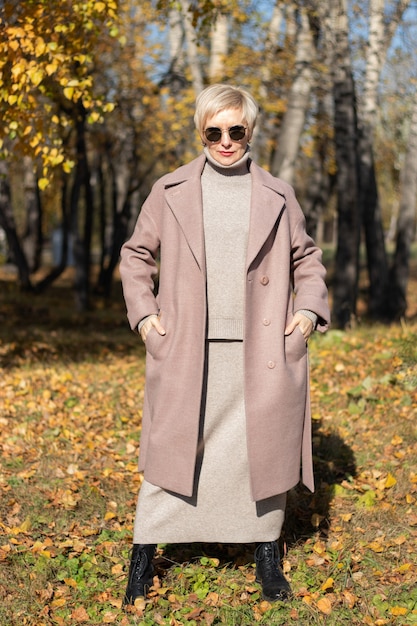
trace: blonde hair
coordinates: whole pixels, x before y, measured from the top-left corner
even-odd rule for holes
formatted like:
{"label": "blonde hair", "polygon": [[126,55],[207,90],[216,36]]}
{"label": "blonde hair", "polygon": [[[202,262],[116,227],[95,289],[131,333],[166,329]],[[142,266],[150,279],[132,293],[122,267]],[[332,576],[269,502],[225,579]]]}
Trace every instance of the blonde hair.
{"label": "blonde hair", "polygon": [[228,109],[241,109],[243,113],[245,120],[248,125],[251,134],[255,126],[259,108],[257,103],[250,93],[245,89],[224,84],[213,84],[204,89],[198,96],[196,100],[196,106],[194,118],[194,122],[197,130],[202,136],[206,121],[210,117],[221,111]]}

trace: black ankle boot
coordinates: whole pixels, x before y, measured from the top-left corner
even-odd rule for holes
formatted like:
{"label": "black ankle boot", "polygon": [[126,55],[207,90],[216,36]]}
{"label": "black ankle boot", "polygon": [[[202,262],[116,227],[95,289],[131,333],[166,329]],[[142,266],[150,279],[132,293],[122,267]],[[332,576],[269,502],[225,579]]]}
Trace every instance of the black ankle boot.
{"label": "black ankle boot", "polygon": [[279,564],[279,550],[276,542],[259,543],[255,552],[256,574],[256,581],[262,584],[263,598],[268,601],[286,601],[291,595],[291,588],[282,571]]}
{"label": "black ankle boot", "polygon": [[134,544],[133,547],[129,571],[127,588],[123,602],[123,606],[134,605],[135,599],[139,597],[146,597],[149,588],[153,583],[154,569],[152,561],[155,551],[156,546],[153,544],[146,545],[142,544]]}

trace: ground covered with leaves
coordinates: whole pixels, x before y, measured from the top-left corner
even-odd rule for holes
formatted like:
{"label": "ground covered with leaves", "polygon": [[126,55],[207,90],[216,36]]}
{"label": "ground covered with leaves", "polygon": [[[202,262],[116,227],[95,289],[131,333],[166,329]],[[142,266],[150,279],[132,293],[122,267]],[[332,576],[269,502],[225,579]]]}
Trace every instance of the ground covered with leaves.
{"label": "ground covered with leaves", "polygon": [[284,570],[293,587],[294,599],[287,603],[271,604],[262,600],[253,565],[253,546],[215,545],[159,546],[155,583],[149,598],[125,613],[121,608],[129,560],[136,498],[140,484],[137,463],[144,382],[144,353],[140,342],[127,328],[121,296],[83,317],[74,313],[70,292],[64,284],[39,297],[19,294],[13,281],[2,281],[0,312],[0,625],[61,626],[70,624],[167,625],[311,625],[417,625],[417,319],[413,315],[404,323],[388,326],[362,323],[349,332],[332,331],[311,341],[312,403],[314,422],[314,449],[317,489],[313,496],[299,487],[290,493],[285,527],[281,543]]}

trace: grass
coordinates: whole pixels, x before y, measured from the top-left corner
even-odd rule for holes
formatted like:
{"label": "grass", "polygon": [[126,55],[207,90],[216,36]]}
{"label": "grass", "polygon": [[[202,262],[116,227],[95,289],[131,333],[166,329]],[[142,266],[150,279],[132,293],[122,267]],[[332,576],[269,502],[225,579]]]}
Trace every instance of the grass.
{"label": "grass", "polygon": [[289,493],[287,517],[281,542],[283,566],[295,593],[293,601],[273,605],[262,600],[253,565],[253,546],[203,544],[158,546],[156,581],[149,599],[126,613],[121,608],[129,559],[136,499],[141,479],[136,470],[144,380],[144,353],[139,341],[127,328],[120,291],[111,304],[102,304],[85,316],[74,314],[68,285],[62,283],[40,298],[18,293],[13,282],[3,281],[0,309],[0,448],[0,626],[57,626],[70,624],[169,625],[227,624],[234,625],[406,625],[417,624],[417,392],[417,335],[415,281],[411,283],[410,316],[401,324],[389,326],[363,323],[345,334],[336,330],[313,338],[310,349],[316,493],[312,495],[300,487]]}

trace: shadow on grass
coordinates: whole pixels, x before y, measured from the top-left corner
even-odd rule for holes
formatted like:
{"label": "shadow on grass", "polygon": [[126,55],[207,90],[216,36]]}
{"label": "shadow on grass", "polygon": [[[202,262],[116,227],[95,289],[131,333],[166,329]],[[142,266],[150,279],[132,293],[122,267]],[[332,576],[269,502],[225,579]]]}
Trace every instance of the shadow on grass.
{"label": "shadow on grass", "polygon": [[114,289],[114,297],[108,301],[100,298],[96,298],[91,309],[83,313],[75,312],[72,289],[65,285],[54,285],[44,294],[33,294],[21,292],[14,282],[0,280],[0,291],[2,296],[0,302],[0,367],[7,368],[33,363],[78,363],[84,361],[95,361],[113,352],[119,356],[135,354],[143,357],[143,348],[137,337],[129,329],[120,283],[116,283]]}
{"label": "shadow on grass", "polygon": [[316,490],[312,493],[300,484],[289,492],[287,505],[286,518],[281,538],[289,548],[294,545],[318,533],[325,537],[330,529],[330,509],[336,486],[356,475],[356,465],[353,450],[334,432],[323,430],[320,421],[314,421],[313,426],[313,459]]}

